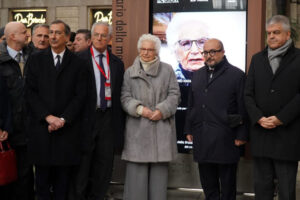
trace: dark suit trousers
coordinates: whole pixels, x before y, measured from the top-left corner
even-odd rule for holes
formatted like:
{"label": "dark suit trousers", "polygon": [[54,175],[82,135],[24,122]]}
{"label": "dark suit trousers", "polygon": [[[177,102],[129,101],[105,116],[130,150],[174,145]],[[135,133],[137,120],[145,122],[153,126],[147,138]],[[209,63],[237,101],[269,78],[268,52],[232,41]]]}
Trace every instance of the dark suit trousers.
{"label": "dark suit trousers", "polygon": [[93,153],[92,153],[89,179],[90,181],[88,185],[88,200],[103,200],[109,187],[109,185],[111,178],[113,165],[114,151],[114,139],[113,132],[111,124],[112,116],[112,111],[113,110],[109,109],[105,112],[99,111],[96,112],[95,134],[95,138],[93,148]]}
{"label": "dark suit trousers", "polygon": [[201,184],[205,194],[206,200],[235,200],[236,198],[236,181],[237,163],[231,164],[204,163],[199,163],[199,168],[200,178]]}
{"label": "dark suit trousers", "polygon": [[17,165],[18,178],[16,182],[12,184],[13,190],[12,199],[15,200],[21,200],[19,199],[26,200],[30,200],[34,199],[34,184],[33,165],[29,162],[28,157],[27,146],[25,145],[19,145],[14,147],[16,153]]}
{"label": "dark suit trousers", "polygon": [[[40,200],[52,200],[50,199],[59,200],[66,200],[70,179],[70,173],[71,167],[69,166],[36,166],[36,185],[37,199]],[[53,192],[49,192],[51,191],[51,188]]]}
{"label": "dark suit trousers", "polygon": [[278,179],[279,199],[282,200],[296,200],[296,193],[295,189],[296,185],[296,178],[297,174],[298,162],[296,161],[284,161],[267,158],[254,157],[254,178],[255,200],[273,200],[274,196],[274,179],[276,178]]}
{"label": "dark suit trousers", "polygon": [[111,178],[112,172],[114,153],[114,140],[113,133],[111,125],[112,111],[110,108],[105,111],[96,110],[96,120],[95,125],[93,129],[93,144],[92,142],[91,152],[86,152],[82,154],[80,165],[76,170],[77,171],[73,178],[75,178],[74,182],[69,193],[69,200],[81,200],[85,199],[92,200],[103,200],[105,196],[108,189]]}

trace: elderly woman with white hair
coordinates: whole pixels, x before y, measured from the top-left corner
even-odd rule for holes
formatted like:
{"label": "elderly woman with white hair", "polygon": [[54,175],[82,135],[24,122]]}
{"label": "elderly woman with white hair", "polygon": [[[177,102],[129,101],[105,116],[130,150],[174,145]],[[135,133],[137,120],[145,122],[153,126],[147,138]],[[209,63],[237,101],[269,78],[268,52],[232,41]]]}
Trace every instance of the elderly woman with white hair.
{"label": "elderly woman with white hair", "polygon": [[180,100],[180,92],[174,71],[171,66],[165,63],[161,62],[158,55],[161,44],[159,38],[150,34],[145,34],[140,37],[137,45],[139,54],[132,65],[125,71],[121,96],[121,100],[123,108],[127,114],[124,149],[122,155],[122,159],[127,161],[126,176],[124,194],[124,200],[167,200],[168,167],[168,162],[174,159],[177,152],[176,139],[175,120],[174,116]]}

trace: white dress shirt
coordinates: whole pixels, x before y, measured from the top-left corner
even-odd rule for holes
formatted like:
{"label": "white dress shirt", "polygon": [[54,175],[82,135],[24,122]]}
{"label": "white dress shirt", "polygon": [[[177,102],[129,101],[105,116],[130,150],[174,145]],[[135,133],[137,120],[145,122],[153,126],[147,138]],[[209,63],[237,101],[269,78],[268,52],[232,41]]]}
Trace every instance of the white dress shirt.
{"label": "white dress shirt", "polygon": [[[94,54],[94,56],[95,60],[93,58],[92,59],[94,72],[96,85],[97,95],[97,107],[100,107],[100,97],[101,79],[100,72],[95,62],[95,61],[99,62],[99,57],[101,53],[98,51],[92,46]],[[105,73],[107,76],[108,74],[109,66],[107,62],[107,50],[106,50],[101,54],[103,54],[102,61],[104,66],[102,66],[101,66],[102,68],[104,67]],[[111,101],[107,101],[107,107],[111,107]],[[97,64],[99,64],[100,66],[100,63]],[[110,76],[109,79],[110,80]],[[110,82],[112,81],[108,81]]]}

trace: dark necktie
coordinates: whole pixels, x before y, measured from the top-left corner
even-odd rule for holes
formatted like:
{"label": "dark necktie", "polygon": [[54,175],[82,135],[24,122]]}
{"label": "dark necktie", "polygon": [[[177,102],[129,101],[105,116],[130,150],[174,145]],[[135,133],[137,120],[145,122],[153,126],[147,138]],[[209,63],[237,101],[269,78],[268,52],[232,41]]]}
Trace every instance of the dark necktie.
{"label": "dark necktie", "polygon": [[56,58],[57,58],[57,62],[55,66],[58,71],[61,66],[60,55],[57,55]]}
{"label": "dark necktie", "polygon": [[[106,79],[102,73],[100,71],[100,107],[103,111],[104,110],[107,108],[107,102],[105,98],[105,85]],[[100,54],[99,57],[99,62],[100,66],[103,70],[104,73],[105,71],[104,66],[102,60],[102,59],[104,55],[102,54]]]}

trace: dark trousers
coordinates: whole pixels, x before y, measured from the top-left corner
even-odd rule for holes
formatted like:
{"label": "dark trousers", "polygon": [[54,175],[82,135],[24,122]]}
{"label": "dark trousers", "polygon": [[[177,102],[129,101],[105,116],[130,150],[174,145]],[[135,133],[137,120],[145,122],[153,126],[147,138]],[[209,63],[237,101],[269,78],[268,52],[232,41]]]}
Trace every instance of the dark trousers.
{"label": "dark trousers", "polygon": [[18,178],[16,182],[12,184],[12,191],[13,191],[12,195],[12,199],[15,200],[21,200],[19,199],[26,200],[33,200],[34,198],[34,184],[33,165],[29,162],[28,157],[27,147],[26,145],[23,145],[19,146],[14,146],[15,152],[16,152],[17,166]]}
{"label": "dark trousers", "polygon": [[59,200],[66,200],[67,198],[67,194],[69,186],[70,176],[70,171],[71,167],[69,166],[36,166],[36,185],[37,199],[40,200],[52,200],[50,199]]}
{"label": "dark trousers", "polygon": [[13,187],[12,186],[14,185],[10,184],[7,184],[9,185],[1,186],[0,187],[0,199],[3,200],[1,199],[6,200],[12,200],[12,196],[13,192],[12,191]]}
{"label": "dark trousers", "polygon": [[206,200],[235,200],[236,198],[236,181],[237,163],[231,164],[204,163],[199,163],[199,168],[200,178],[201,184],[205,194]]}
{"label": "dark trousers", "polygon": [[69,195],[69,200],[81,200],[85,199],[92,200],[103,200],[107,192],[111,178],[113,165],[114,151],[114,139],[111,124],[112,113],[111,109],[107,109],[105,112],[101,111],[96,111],[96,122],[93,131],[93,137],[92,151],[89,153],[84,153],[82,156],[80,166],[77,168],[74,182],[72,185]]}
{"label": "dark trousers", "polygon": [[295,189],[296,185],[296,178],[297,174],[298,162],[296,161],[286,161],[276,160],[268,158],[264,158],[254,157],[254,178],[255,200],[273,200],[274,196],[274,180],[276,177],[278,181],[279,197],[280,200],[296,200],[296,193]]}

